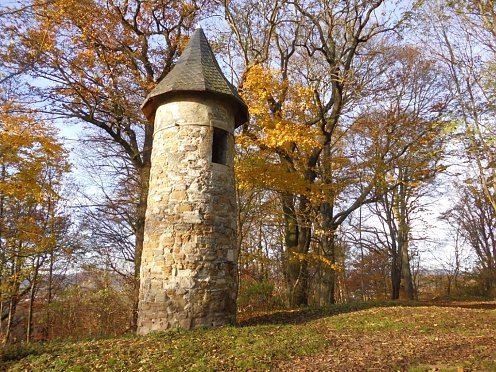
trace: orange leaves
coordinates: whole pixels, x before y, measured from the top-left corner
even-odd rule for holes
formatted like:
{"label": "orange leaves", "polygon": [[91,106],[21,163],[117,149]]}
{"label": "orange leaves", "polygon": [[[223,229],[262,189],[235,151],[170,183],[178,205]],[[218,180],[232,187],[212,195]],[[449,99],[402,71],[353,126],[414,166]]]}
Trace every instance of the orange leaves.
{"label": "orange leaves", "polygon": [[50,29],[50,24],[46,24],[46,28],[36,29],[31,29],[27,31],[27,35],[26,42],[31,43],[32,53],[37,54],[46,51],[50,51],[54,49],[56,42],[54,33]]}
{"label": "orange leaves", "polygon": [[163,0],[157,1],[137,1],[115,0],[104,1],[84,0],[55,0],[51,1],[35,1],[29,12],[20,12],[14,17],[5,20],[0,28],[0,38],[4,39],[3,45],[8,46],[10,41],[16,48],[0,50],[0,59],[9,61],[13,69],[23,69],[26,64],[34,70],[33,75],[52,83],[43,87],[44,93],[49,92],[54,104],[64,105],[70,109],[76,107],[71,113],[78,115],[82,112],[92,112],[106,116],[99,120],[105,122],[109,120],[108,113],[114,109],[116,101],[122,107],[133,106],[129,113],[135,122],[139,122],[142,118],[138,109],[139,103],[161,75],[171,68],[187,32],[197,14],[198,6],[196,1]]}
{"label": "orange leaves", "polygon": [[43,177],[48,167],[59,167],[61,171],[67,170],[68,165],[65,160],[67,153],[56,139],[54,129],[38,121],[32,116],[28,114],[13,114],[14,109],[19,110],[19,107],[9,104],[5,104],[1,106],[0,119],[0,166],[3,172],[0,181],[0,193],[20,201],[30,196],[39,202],[54,191],[50,188],[45,187]]}
{"label": "orange leaves", "polygon": [[305,178],[305,174],[302,168],[292,168],[289,164],[279,161],[274,155],[268,156],[267,152],[246,153],[236,161],[235,171],[237,182],[237,187],[243,191],[248,191],[254,188],[259,189],[263,189],[285,193],[289,192],[298,195],[303,195],[312,203],[316,205],[323,202],[333,202],[334,196],[340,193],[345,184],[343,183],[327,184],[320,181],[309,182]]}
{"label": "orange leaves", "polygon": [[[308,160],[311,153],[320,150],[322,146],[319,142],[319,131],[316,124],[307,124],[308,118],[317,116],[317,109],[312,89],[296,81],[284,80],[278,72],[257,63],[248,68],[244,75],[241,93],[249,108],[251,119],[250,127],[235,139],[242,155],[236,165],[238,186],[243,189],[258,187],[280,192],[287,192],[297,195],[304,195],[308,200],[317,204],[332,197],[335,185],[328,184],[315,180],[308,180]],[[335,155],[327,163],[339,169],[349,165],[349,159],[343,156]]]}
{"label": "orange leaves", "polygon": [[95,51],[90,49],[82,49],[77,53],[76,58],[76,59],[80,61],[81,64],[87,66],[87,68],[91,69],[95,67],[95,60],[97,57]]}
{"label": "orange leaves", "polygon": [[182,1],[179,5],[181,14],[185,17],[187,17],[190,15],[195,13],[198,9],[198,8],[195,4],[189,3]]}

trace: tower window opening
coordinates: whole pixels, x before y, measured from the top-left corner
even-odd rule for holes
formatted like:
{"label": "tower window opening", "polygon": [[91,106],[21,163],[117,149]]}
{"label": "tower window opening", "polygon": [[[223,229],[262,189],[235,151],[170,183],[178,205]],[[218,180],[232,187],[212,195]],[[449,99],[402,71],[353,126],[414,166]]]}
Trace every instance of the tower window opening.
{"label": "tower window opening", "polygon": [[214,127],[213,135],[212,148],[212,162],[220,164],[227,165],[227,144],[228,132],[224,130]]}

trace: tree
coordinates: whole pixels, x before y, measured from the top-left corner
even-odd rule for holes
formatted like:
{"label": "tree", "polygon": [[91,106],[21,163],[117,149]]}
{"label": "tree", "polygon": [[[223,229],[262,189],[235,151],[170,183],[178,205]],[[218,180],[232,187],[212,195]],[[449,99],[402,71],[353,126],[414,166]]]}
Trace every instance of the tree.
{"label": "tree", "polygon": [[[290,304],[298,306],[307,302],[308,263],[305,257],[310,247],[310,199],[312,195],[311,186],[301,173],[309,149],[318,145],[311,134],[312,130],[300,122],[306,110],[312,111],[312,92],[298,84],[286,86],[286,82],[276,72],[254,64],[246,74],[243,84],[244,97],[249,106],[252,117],[253,126],[245,131],[237,142],[245,148],[256,147],[261,150],[245,154],[238,171],[238,177],[242,183],[256,183],[260,187],[268,188],[278,193],[284,220],[285,257],[286,277],[288,284]],[[267,108],[267,100],[284,90],[286,95],[286,106],[273,110]],[[294,194],[298,194],[299,203],[295,205],[296,200]],[[253,174],[258,174],[257,178],[253,180]]]}
{"label": "tree", "polygon": [[[191,29],[200,9],[209,2],[193,0],[189,1],[163,0],[151,2],[140,0],[40,1],[34,0],[21,3],[18,9],[9,9],[1,15],[1,66],[8,76],[22,75],[33,77],[26,84],[29,93],[45,103],[46,109],[37,108],[52,117],[62,117],[78,124],[83,124],[98,136],[100,146],[96,148],[102,156],[114,155],[120,157],[134,173],[134,178],[139,180],[135,213],[132,218],[132,225],[135,237],[134,267],[133,272],[135,280],[135,306],[137,301],[140,261],[143,240],[153,129],[153,125],[146,122],[139,108],[142,101],[151,88],[169,72],[184,43],[187,32]],[[117,174],[117,178],[125,179],[127,175]]]}
{"label": "tree", "polygon": [[[450,212],[443,214],[441,218],[450,224],[449,232],[452,240],[449,242],[452,249],[451,249],[449,253],[440,257],[433,251],[433,257],[443,272],[446,278],[446,286],[445,293],[448,298],[459,291],[460,287],[460,279],[462,276],[464,267],[468,260],[466,240],[461,232],[460,227],[453,223],[448,221],[449,220]],[[442,249],[442,247],[438,247],[435,249]]]}
{"label": "tree", "polygon": [[487,201],[483,185],[467,184],[469,185],[459,185],[460,195],[458,202],[445,214],[445,218],[456,226],[475,254],[477,258],[477,262],[479,277],[485,293],[488,294],[496,287],[496,213],[492,207]]}
{"label": "tree", "polygon": [[[446,168],[442,163],[449,132],[446,128],[450,121],[444,118],[450,101],[443,72],[436,61],[427,58],[420,49],[407,45],[390,46],[384,56],[384,63],[390,67],[377,77],[377,98],[372,101],[381,102],[374,105],[359,118],[357,129],[360,133],[358,146],[373,152],[377,165],[382,164],[382,176],[377,186],[377,201],[368,208],[379,220],[380,229],[370,226],[366,228],[375,246],[380,245],[387,250],[391,260],[391,299],[399,299],[401,286],[404,290],[407,298],[414,299],[414,284],[411,269],[409,249],[412,238],[412,227],[414,214],[422,211],[423,199],[430,190],[436,176]],[[368,146],[363,144],[363,139],[372,144]]]}
{"label": "tree", "polygon": [[[457,133],[457,143],[458,157],[454,159],[459,177],[455,183],[466,183],[467,187],[464,193],[472,194],[471,198],[465,195],[460,198],[466,202],[487,204],[494,211],[496,207],[496,174],[495,149],[496,130],[494,118],[495,109],[494,100],[494,80],[495,74],[494,63],[496,55],[496,43],[494,19],[495,14],[494,1],[488,0],[472,0],[461,3],[445,1],[433,4],[426,4],[422,17],[424,24],[424,37],[432,40],[431,54],[445,65],[450,75],[450,89],[455,99],[453,106],[452,113],[458,122]],[[475,204],[467,207],[477,211],[485,206]],[[455,209],[461,206],[458,202]]]}
{"label": "tree", "polygon": [[[279,188],[284,219],[286,258],[308,256],[313,237],[319,240],[317,251],[330,265],[325,266],[335,268],[334,240],[340,226],[355,209],[370,200],[375,177],[362,178],[364,188],[356,195],[348,192],[357,181],[356,175],[359,168],[366,165],[352,163],[346,149],[347,137],[352,122],[343,113],[353,115],[351,106],[373,79],[375,72],[367,68],[376,53],[367,48],[375,38],[398,27],[403,18],[403,12],[399,21],[381,17],[381,11],[386,5],[386,1],[364,2],[313,1],[304,4],[297,1],[279,1],[266,6],[257,6],[249,2],[224,2],[226,17],[237,41],[244,64],[240,88],[249,102],[253,76],[268,82],[267,87],[260,87],[255,119],[245,128],[244,135],[256,140],[254,145],[263,151],[268,142],[273,156],[264,155],[271,163],[270,169],[276,165],[281,173],[287,172],[284,179],[292,181],[286,189]],[[288,285],[292,290],[292,305],[308,304],[308,260],[292,261],[287,264]],[[334,302],[334,270],[326,270],[325,282],[327,303]],[[263,24],[256,33],[246,30],[245,26],[254,23]],[[259,114],[266,116],[264,126],[259,124]],[[350,203],[341,203],[346,192]],[[240,12],[240,8],[252,10]],[[294,94],[299,88],[300,94]]]}
{"label": "tree", "polygon": [[493,191],[496,186],[496,170],[495,147],[496,129],[494,119],[495,108],[494,101],[495,87],[494,82],[495,78],[496,36],[494,20],[495,15],[494,0],[471,0],[459,4],[455,2],[441,2],[437,7],[433,5],[428,6],[423,15],[427,28],[426,35],[434,41],[434,48],[430,51],[437,59],[446,65],[450,75],[450,88],[456,100],[456,106],[453,111],[460,124],[460,142],[463,147],[466,156],[478,171],[477,180],[471,181],[482,185],[486,200],[496,209],[496,196]]}
{"label": "tree", "polygon": [[364,301],[382,299],[387,299],[390,295],[390,259],[387,253],[383,250],[379,250],[367,249],[363,255],[354,254],[351,259],[348,269],[348,274],[346,279],[351,298]]}
{"label": "tree", "polygon": [[34,296],[36,291],[41,267],[59,246],[66,219],[57,212],[57,205],[60,200],[60,183],[64,174],[68,171],[68,164],[65,159],[67,154],[56,137],[56,131],[49,125],[39,120],[31,113],[22,113],[22,107],[8,101],[2,103],[0,115],[0,295],[0,312],[1,320],[7,320],[4,329],[3,342],[8,342],[15,319],[17,306],[24,295],[29,294],[29,310],[27,322],[27,340],[29,341],[31,332]]}
{"label": "tree", "polygon": [[[134,222],[138,207],[138,196],[140,188],[140,178],[129,165],[119,157],[111,156],[101,157],[86,146],[78,150],[82,170],[84,174],[84,179],[90,187],[87,191],[83,184],[78,191],[78,218],[81,222],[80,228],[86,236],[87,254],[90,258],[91,264],[102,268],[111,268],[132,285],[134,281],[135,249],[135,235]],[[121,177],[114,177],[117,173]]]}

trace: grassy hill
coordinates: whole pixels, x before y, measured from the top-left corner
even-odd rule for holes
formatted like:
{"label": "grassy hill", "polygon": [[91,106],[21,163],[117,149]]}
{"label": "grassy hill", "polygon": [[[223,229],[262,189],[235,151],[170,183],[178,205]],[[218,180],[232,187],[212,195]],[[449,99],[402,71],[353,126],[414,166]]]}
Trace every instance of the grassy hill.
{"label": "grassy hill", "polygon": [[269,369],[299,371],[327,370],[342,371],[385,370],[432,371],[438,370],[455,371],[485,370],[496,371],[496,302],[473,302],[434,306],[391,306],[387,304],[371,307],[367,304],[337,306],[323,309],[309,309],[298,311],[282,311],[241,320],[241,326],[212,329],[201,329],[189,332],[180,330],[158,333],[145,337],[132,336],[76,341],[60,341],[5,348],[0,351],[0,370],[15,371],[104,371],[245,370],[265,370]]}

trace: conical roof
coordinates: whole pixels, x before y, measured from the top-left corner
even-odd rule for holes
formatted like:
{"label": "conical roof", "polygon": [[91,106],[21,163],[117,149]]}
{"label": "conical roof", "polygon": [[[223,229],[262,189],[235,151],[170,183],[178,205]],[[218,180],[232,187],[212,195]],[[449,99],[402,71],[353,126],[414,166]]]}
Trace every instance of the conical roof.
{"label": "conical roof", "polygon": [[175,66],[165,77],[149,94],[142,105],[142,109],[145,115],[149,120],[153,120],[155,112],[159,105],[166,99],[179,92],[196,92],[204,94],[221,96],[232,102],[237,108],[237,113],[235,119],[236,128],[248,120],[248,110],[247,106],[237,92],[236,88],[226,79],[217,62],[202,28],[197,28]]}

